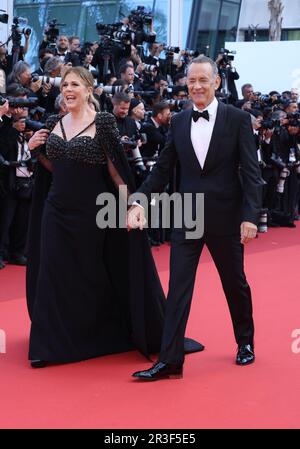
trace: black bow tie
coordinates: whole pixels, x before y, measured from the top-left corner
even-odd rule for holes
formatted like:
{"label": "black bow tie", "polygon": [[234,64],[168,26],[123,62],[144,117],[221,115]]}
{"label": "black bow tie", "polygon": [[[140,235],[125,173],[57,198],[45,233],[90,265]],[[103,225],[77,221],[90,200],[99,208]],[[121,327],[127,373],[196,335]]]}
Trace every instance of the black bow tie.
{"label": "black bow tie", "polygon": [[200,117],[201,117],[207,120],[208,122],[209,120],[209,114],[207,110],[205,110],[202,112],[196,111],[198,110],[193,110],[193,112],[192,117],[194,122],[197,122]]}

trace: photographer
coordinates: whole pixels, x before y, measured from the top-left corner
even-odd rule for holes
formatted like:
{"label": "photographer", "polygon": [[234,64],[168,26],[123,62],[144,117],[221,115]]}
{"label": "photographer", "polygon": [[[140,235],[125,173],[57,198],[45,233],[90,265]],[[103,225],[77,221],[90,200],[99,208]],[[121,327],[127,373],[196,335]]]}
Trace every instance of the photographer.
{"label": "photographer", "polygon": [[245,83],[241,88],[243,99],[239,100],[236,101],[235,106],[241,109],[244,109],[245,105],[248,109],[251,109],[251,102],[253,99],[254,90],[252,84],[248,83]]}
{"label": "photographer", "polygon": [[39,68],[32,73],[32,76],[42,76],[44,75],[44,71],[45,65],[49,58],[56,56],[55,55],[55,51],[52,49],[48,48],[44,48],[40,50],[38,56],[40,65]]}
{"label": "photographer", "polygon": [[134,46],[141,45],[145,42],[150,43],[155,42],[156,38],[156,33],[153,28],[153,18],[152,14],[145,11],[145,7],[139,5],[136,10],[132,10],[130,15],[122,20],[123,24],[121,28],[123,32],[124,31],[129,31],[131,35],[132,43]]}
{"label": "photographer", "polygon": [[[300,140],[299,130],[300,122],[298,113],[286,115],[286,118],[281,119],[279,124],[274,127],[270,143],[270,150],[272,154],[271,159],[272,163],[276,166],[279,174],[279,179],[276,189],[277,195],[276,207],[272,214],[272,220],[280,226],[295,227],[294,222],[298,200],[299,190],[300,158],[299,146]],[[278,114],[285,115],[283,111],[277,111],[271,116],[274,117]]]}
{"label": "photographer", "polygon": [[147,159],[146,165],[148,168],[152,167],[151,163],[160,153],[164,146],[166,142],[167,134],[171,118],[170,106],[165,102],[160,102],[153,107],[152,116],[142,125],[141,132],[147,134],[147,143],[143,146],[141,151],[143,158]]}
{"label": "photographer", "polygon": [[77,66],[81,65],[78,51],[80,48],[80,42],[78,37],[74,36],[70,37],[70,43],[68,36],[64,35],[58,35],[59,29],[52,27],[54,21],[51,21],[45,31],[44,38],[39,47],[39,52],[43,49],[50,49],[54,50],[56,56],[58,56],[64,64],[72,64],[72,66]]}
{"label": "photographer", "polygon": [[130,58],[131,54],[131,38],[129,33],[122,32],[118,32],[118,24],[112,24],[104,25],[101,23],[96,23],[97,31],[100,37],[99,45],[95,52],[92,62],[92,65],[98,69],[98,82],[103,84],[108,75],[117,75],[117,70],[119,62],[122,58]]}
{"label": "photographer", "polygon": [[135,120],[128,116],[131,103],[132,100],[126,94],[121,92],[114,95],[112,99],[113,109],[113,113],[115,117],[120,134],[124,150],[127,154],[127,157],[130,163],[137,184],[140,185],[146,171],[141,155],[140,150],[142,143],[140,139],[139,132]]}
{"label": "photographer", "polygon": [[[156,162],[161,151],[164,147],[167,139],[167,135],[171,118],[170,106],[165,102],[161,102],[153,106],[152,117],[142,124],[141,132],[147,135],[147,142],[142,146],[141,150],[142,156],[149,175]],[[161,207],[158,215],[155,215],[155,210],[152,211],[151,215],[151,226],[148,231],[150,242],[152,246],[160,246],[160,243],[164,241],[165,237],[165,233],[163,229],[161,229]]]}
{"label": "photographer", "polygon": [[218,67],[219,75],[222,81],[218,91],[222,100],[226,101],[227,103],[234,104],[237,102],[238,98],[237,90],[235,85],[235,81],[239,79],[239,75],[236,70],[232,64],[234,57],[228,50],[222,49],[217,58],[216,62]]}
{"label": "photographer", "polygon": [[3,167],[5,195],[3,200],[2,211],[0,222],[0,268],[4,268],[4,260],[8,260],[10,263],[18,265],[26,265],[25,248],[30,204],[33,185],[33,167],[30,154],[24,133],[26,125],[25,120],[28,114],[28,110],[24,110],[20,113],[13,115],[12,127],[6,129],[5,133],[1,132],[0,145],[0,163]]}
{"label": "photographer", "polygon": [[126,82],[129,86],[133,86],[134,90],[141,90],[141,85],[138,79],[136,78],[134,69],[133,64],[134,63],[128,63],[120,67],[120,76],[122,80]]}
{"label": "photographer", "polygon": [[136,126],[138,131],[140,131],[142,126],[142,122],[144,121],[145,115],[145,106],[143,102],[144,101],[138,100],[140,99],[133,98],[130,103],[129,112],[129,117],[135,120]]}
{"label": "photographer", "polygon": [[[46,116],[48,116],[55,112],[55,103],[56,97],[60,94],[59,81],[60,76],[61,78],[61,73],[63,66],[61,59],[57,56],[51,58],[46,62],[44,70],[44,79],[38,92],[39,103],[46,111]],[[47,82],[47,77],[49,78],[49,82]]]}
{"label": "photographer", "polygon": [[156,66],[158,74],[165,75],[166,75],[166,60],[162,59],[159,57],[164,48],[163,44],[157,43],[155,42],[150,44],[149,49],[149,56],[145,57],[145,64]]}

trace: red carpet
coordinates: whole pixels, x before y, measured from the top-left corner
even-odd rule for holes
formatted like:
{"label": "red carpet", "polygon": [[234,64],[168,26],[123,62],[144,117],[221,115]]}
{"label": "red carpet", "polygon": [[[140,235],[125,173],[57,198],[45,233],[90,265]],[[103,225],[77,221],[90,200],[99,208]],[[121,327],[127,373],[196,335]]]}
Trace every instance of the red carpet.
{"label": "red carpet", "polygon": [[[247,247],[246,268],[253,295],[256,329],[256,364],[246,367],[235,366],[234,359],[236,349],[228,311],[216,270],[207,252],[203,254],[202,263],[199,268],[192,309],[188,327],[188,334],[206,345],[205,352],[188,356],[186,360],[184,378],[180,380],[168,380],[147,384],[134,382],[129,375],[134,371],[150,365],[136,352],[99,358],[85,362],[36,370],[30,368],[27,361],[27,350],[29,323],[26,312],[23,268],[10,266],[0,271],[0,328],[6,332],[6,353],[0,353],[0,428],[7,428],[189,428],[299,428],[300,408],[300,353],[292,351],[292,331],[300,328],[299,272],[300,260],[300,226],[296,229],[272,229]],[[163,285],[167,289],[169,248],[167,245],[154,252]],[[300,344],[294,343],[295,348],[300,350]]]}

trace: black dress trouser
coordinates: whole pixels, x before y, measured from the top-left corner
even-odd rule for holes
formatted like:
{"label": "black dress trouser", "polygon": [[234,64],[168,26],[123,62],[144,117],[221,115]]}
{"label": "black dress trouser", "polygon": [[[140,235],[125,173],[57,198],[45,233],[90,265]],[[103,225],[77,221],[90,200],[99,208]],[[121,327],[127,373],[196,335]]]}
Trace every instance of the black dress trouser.
{"label": "black dress trouser", "polygon": [[171,244],[170,277],[165,324],[159,360],[168,363],[180,364],[184,362],[184,335],[191,305],[196,273],[199,260],[204,244],[208,247],[219,274],[230,312],[237,344],[253,344],[254,330],[251,293],[244,271],[244,249],[240,241],[240,235],[228,236],[205,236],[201,239],[195,240],[187,240],[183,239],[184,234],[174,233]]}

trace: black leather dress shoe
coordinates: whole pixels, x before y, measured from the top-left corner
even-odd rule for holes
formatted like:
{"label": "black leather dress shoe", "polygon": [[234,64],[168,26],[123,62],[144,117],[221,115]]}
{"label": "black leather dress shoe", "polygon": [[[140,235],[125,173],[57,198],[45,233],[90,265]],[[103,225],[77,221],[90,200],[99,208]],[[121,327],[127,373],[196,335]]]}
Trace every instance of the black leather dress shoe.
{"label": "black leather dress shoe", "polygon": [[47,361],[36,359],[38,360],[31,360],[31,367],[34,368],[43,368],[47,366],[48,362],[45,362]]}
{"label": "black leather dress shoe", "polygon": [[178,379],[183,377],[183,365],[177,365],[161,362],[156,362],[149,370],[135,372],[132,376],[140,380],[151,381],[159,380],[164,379]]}
{"label": "black leather dress shoe", "polygon": [[238,350],[236,358],[236,364],[239,365],[247,365],[253,363],[255,359],[254,351],[253,347],[249,344],[245,345],[239,345]]}

